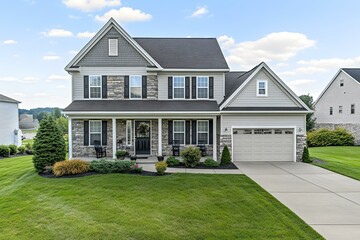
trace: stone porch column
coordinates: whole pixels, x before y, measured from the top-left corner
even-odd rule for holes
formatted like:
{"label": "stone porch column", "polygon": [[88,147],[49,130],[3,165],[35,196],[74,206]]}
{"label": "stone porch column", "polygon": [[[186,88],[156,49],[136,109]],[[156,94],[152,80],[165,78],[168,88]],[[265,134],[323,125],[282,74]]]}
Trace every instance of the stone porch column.
{"label": "stone porch column", "polygon": [[217,160],[217,117],[213,117],[213,158],[216,162]]}
{"label": "stone porch column", "polygon": [[112,120],[112,137],[113,135],[112,141],[113,139],[112,144],[112,151],[113,149],[112,153],[113,153],[112,155],[113,159],[116,159],[116,118],[113,117]]}
{"label": "stone porch column", "polygon": [[162,156],[162,118],[158,118],[158,156]]}
{"label": "stone porch column", "polygon": [[72,121],[71,117],[68,117],[68,159],[72,159]]}

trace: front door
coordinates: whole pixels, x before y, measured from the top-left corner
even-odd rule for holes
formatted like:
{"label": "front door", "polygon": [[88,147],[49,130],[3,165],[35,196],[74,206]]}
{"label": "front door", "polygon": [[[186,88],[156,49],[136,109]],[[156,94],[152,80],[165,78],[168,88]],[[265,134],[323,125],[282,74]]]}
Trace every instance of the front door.
{"label": "front door", "polygon": [[143,155],[141,154],[148,155],[150,154],[150,121],[135,121],[135,150],[137,155]]}

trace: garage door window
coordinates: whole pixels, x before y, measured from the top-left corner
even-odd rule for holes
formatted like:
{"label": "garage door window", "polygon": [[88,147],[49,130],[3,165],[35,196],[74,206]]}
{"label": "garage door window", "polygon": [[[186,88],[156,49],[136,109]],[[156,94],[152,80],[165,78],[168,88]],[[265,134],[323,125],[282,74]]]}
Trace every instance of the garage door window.
{"label": "garage door window", "polygon": [[254,134],[272,134],[272,130],[270,129],[254,129]]}
{"label": "garage door window", "polygon": [[208,144],[209,121],[208,123],[208,121],[199,120],[197,126],[198,144]]}
{"label": "garage door window", "polygon": [[274,132],[274,134],[282,134],[282,130],[280,129],[275,129]]}
{"label": "garage door window", "polygon": [[285,130],[285,134],[293,134],[293,130]]}

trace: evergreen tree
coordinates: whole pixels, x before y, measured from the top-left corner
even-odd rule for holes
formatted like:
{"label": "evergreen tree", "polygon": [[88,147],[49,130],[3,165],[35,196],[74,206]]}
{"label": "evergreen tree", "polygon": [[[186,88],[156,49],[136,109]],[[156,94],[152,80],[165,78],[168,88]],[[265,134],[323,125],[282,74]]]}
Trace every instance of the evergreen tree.
{"label": "evergreen tree", "polygon": [[63,134],[51,116],[47,116],[40,122],[40,126],[37,132],[33,146],[33,160],[34,166],[37,172],[43,172],[46,166],[52,166],[56,162],[65,160],[66,154],[66,148],[64,139]]}
{"label": "evergreen tree", "polygon": [[[313,129],[315,125],[316,119],[315,117],[314,119],[314,113],[308,113],[306,116],[306,131],[309,131]],[[313,101],[313,97],[308,94],[306,95],[302,95],[298,97],[312,110],[314,110],[314,105],[313,107],[314,102]]]}
{"label": "evergreen tree", "polygon": [[228,148],[226,144],[222,152],[221,159],[221,165],[226,165],[231,163],[231,157],[229,149]]}
{"label": "evergreen tree", "polygon": [[304,147],[304,149],[302,157],[302,161],[306,163],[310,163],[312,162],[310,158],[309,152],[307,147]]}

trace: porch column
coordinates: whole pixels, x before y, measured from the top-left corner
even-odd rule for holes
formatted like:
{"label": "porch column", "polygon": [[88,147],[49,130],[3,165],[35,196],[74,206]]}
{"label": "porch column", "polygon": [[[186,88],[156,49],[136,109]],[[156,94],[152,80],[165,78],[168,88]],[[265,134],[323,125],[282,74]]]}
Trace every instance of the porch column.
{"label": "porch column", "polygon": [[216,162],[217,160],[217,117],[213,117],[213,158]]}
{"label": "porch column", "polygon": [[116,159],[116,118],[112,118],[112,137],[113,135],[112,141],[113,139],[112,143],[113,155],[113,159]]}
{"label": "porch column", "polygon": [[68,159],[72,159],[72,118],[70,117],[68,117]]}
{"label": "porch column", "polygon": [[162,118],[158,118],[158,156],[162,156]]}

